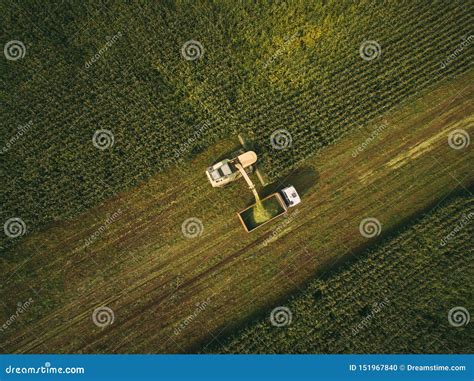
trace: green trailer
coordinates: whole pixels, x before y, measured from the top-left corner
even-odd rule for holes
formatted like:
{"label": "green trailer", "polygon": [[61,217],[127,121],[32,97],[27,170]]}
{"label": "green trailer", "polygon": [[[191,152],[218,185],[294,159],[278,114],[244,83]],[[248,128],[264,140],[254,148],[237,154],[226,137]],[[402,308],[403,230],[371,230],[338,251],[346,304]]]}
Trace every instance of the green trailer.
{"label": "green trailer", "polygon": [[287,205],[279,193],[275,193],[268,196],[260,201],[238,213],[238,217],[247,232],[249,233],[271,221],[287,212]]}

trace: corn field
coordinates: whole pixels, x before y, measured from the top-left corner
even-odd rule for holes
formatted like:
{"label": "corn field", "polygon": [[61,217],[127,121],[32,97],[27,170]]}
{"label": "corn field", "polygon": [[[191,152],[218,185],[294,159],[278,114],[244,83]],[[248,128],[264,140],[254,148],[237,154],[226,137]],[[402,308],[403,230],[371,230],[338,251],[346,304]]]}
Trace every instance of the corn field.
{"label": "corn field", "polygon": [[[456,76],[468,70],[472,61],[472,49],[457,47],[464,41],[470,41],[473,3],[460,1],[394,1],[382,3],[329,1],[322,3],[304,1],[272,3],[186,1],[133,4],[129,2],[49,3],[31,0],[17,7],[0,4],[0,22],[5,40],[20,39],[26,47],[26,56],[20,60],[0,60],[1,143],[14,141],[2,155],[0,165],[3,186],[0,192],[1,219],[21,215],[30,232],[73,216],[173,165],[186,165],[187,159],[221,138],[244,132],[254,140],[261,162],[270,178],[274,179],[341,137],[406,100],[412,95],[436,82]],[[103,130],[110,132],[110,147],[100,150],[91,143],[95,134]],[[274,149],[271,141],[278,130],[283,130],[283,149]],[[185,44],[195,40],[196,57],[186,56]],[[14,139],[19,128],[29,123],[31,127],[20,138]],[[2,237],[0,248],[12,244]],[[363,43],[376,41],[365,52]],[[456,50],[458,54],[446,64],[446,59]]]}

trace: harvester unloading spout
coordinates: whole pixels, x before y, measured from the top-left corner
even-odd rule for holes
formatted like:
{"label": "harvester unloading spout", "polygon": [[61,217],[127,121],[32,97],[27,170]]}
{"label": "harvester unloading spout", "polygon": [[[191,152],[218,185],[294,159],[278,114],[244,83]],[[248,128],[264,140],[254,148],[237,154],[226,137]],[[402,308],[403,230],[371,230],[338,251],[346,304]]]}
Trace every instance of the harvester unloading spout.
{"label": "harvester unloading spout", "polygon": [[254,195],[257,203],[261,200],[254,184],[246,172],[244,168],[245,168],[253,164],[257,161],[257,156],[255,152],[251,151],[248,151],[243,154],[238,156],[235,166],[240,172],[247,183],[250,189]]}
{"label": "harvester unloading spout", "polygon": [[250,178],[245,171],[241,164],[237,163],[239,164],[236,164],[236,168],[239,170],[246,181],[250,189],[254,195],[257,203],[258,201],[259,203],[260,199],[258,193],[254,184],[251,180]]}

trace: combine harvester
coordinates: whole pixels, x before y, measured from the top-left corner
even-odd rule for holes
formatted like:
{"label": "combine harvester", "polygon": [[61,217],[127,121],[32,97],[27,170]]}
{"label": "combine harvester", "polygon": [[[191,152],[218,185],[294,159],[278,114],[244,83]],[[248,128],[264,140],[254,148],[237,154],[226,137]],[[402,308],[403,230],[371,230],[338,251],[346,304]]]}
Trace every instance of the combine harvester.
{"label": "combine harvester", "polygon": [[[245,179],[256,200],[255,204],[238,213],[238,217],[245,229],[248,233],[286,213],[290,207],[296,206],[301,201],[296,189],[292,186],[287,187],[262,199],[261,199],[252,180],[250,179],[249,174],[253,172],[257,158],[255,151],[247,151],[232,159],[225,159],[215,164],[207,169],[206,174],[213,187],[222,187],[236,180],[241,177]],[[264,185],[263,176],[257,172],[258,177]],[[241,143],[244,141],[240,137]]]}
{"label": "combine harvester", "polygon": [[253,164],[255,164],[257,160],[257,155],[252,151],[248,151],[232,159],[225,159],[215,164],[206,171],[207,176],[213,187],[222,187],[238,179],[243,175],[247,176],[247,170],[250,174],[253,170]]}

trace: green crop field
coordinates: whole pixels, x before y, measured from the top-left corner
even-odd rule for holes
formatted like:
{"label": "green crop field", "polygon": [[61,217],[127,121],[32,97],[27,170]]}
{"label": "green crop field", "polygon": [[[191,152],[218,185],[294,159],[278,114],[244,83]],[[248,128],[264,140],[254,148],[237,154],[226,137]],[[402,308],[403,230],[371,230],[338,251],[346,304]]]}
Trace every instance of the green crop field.
{"label": "green crop field", "polygon": [[[472,337],[463,330],[445,332],[448,303],[468,308],[473,289],[464,284],[472,272],[469,262],[470,226],[443,248],[435,248],[427,236],[444,232],[472,197],[474,105],[472,26],[473,2],[457,1],[180,1],[4,1],[0,3],[0,41],[4,50],[0,62],[0,176],[0,219],[5,234],[0,235],[0,351],[7,353],[190,353],[206,351],[349,352],[360,343],[359,352],[381,351],[382,316],[398,315],[390,331],[406,329],[386,350],[439,352],[443,342],[454,352],[466,347]],[[222,189],[211,188],[205,172],[208,167],[240,150],[239,133],[258,155],[257,168],[269,184],[262,186],[255,173],[250,174],[262,199],[293,184],[303,201],[283,215],[247,234],[237,216],[256,201],[242,178]],[[372,286],[387,282],[389,303],[373,321],[373,343],[368,336],[369,326],[345,343],[344,335],[370,313],[370,302],[384,303],[383,294],[355,291],[355,304],[341,302],[341,312],[336,305],[351,283],[365,288],[369,274],[380,277]],[[412,280],[407,289],[396,290],[406,269],[425,267],[433,285],[411,311],[403,298],[415,298],[421,281]],[[258,318],[267,318],[274,307],[289,305],[294,309],[294,325],[271,330]],[[320,308],[331,308],[330,315],[307,314],[307,322],[299,321],[310,296]],[[421,340],[413,328],[429,322],[434,343]],[[440,268],[442,262],[454,269],[467,265],[460,286],[454,274]],[[437,204],[463,192],[464,198],[432,211]],[[315,325],[300,346],[291,345],[309,325]],[[439,219],[437,230],[424,229],[434,217]],[[433,310],[428,297],[444,303]],[[412,223],[428,210],[432,215]],[[409,249],[420,250],[408,260]],[[412,232],[422,229],[424,239]],[[251,336],[262,334],[262,343]],[[433,264],[427,257],[433,248]]]}
{"label": "green crop field", "polygon": [[355,260],[312,281],[300,294],[283,305],[291,312],[284,316],[283,326],[275,329],[268,315],[218,346],[206,350],[228,353],[471,353],[474,334],[468,327],[456,328],[449,324],[447,315],[451,308],[461,305],[473,310],[474,288],[471,284],[474,273],[474,266],[472,262],[472,237],[474,233],[474,199],[470,191],[443,202],[424,216],[395,235],[388,237]]}

